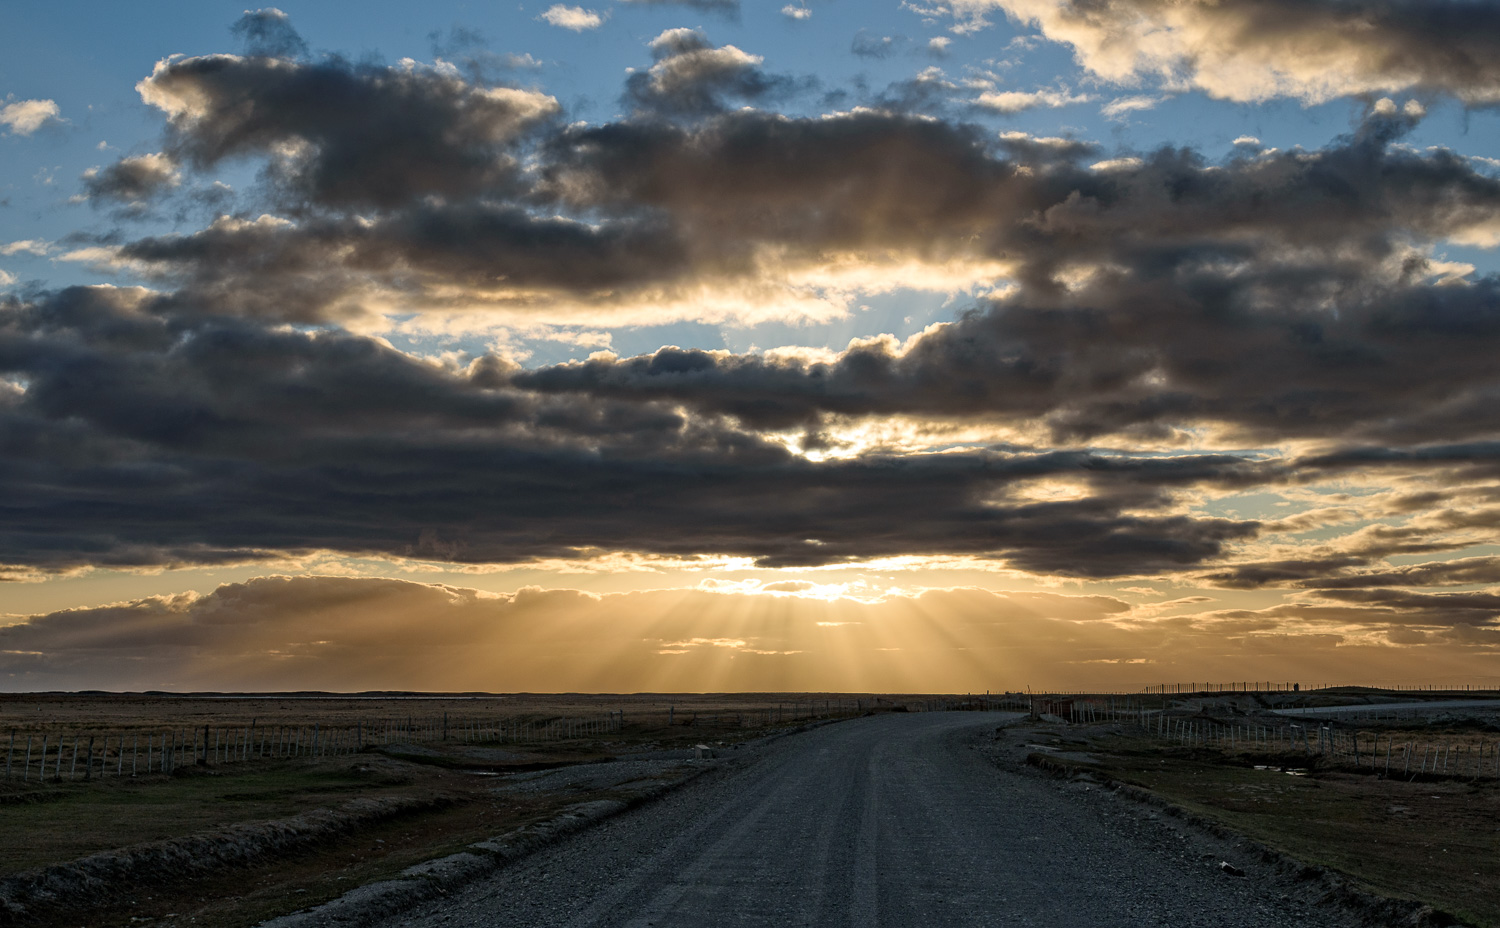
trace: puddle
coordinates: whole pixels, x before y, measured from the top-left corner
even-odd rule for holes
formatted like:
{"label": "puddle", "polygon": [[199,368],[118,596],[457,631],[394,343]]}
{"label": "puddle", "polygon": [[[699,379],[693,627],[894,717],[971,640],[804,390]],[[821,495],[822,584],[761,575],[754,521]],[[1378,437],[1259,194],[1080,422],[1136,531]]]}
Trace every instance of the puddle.
{"label": "puddle", "polygon": [[1254,769],[1259,771],[1280,772],[1290,776],[1304,777],[1308,775],[1308,770],[1304,768],[1292,768],[1284,770],[1277,766],[1269,765],[1255,765]]}

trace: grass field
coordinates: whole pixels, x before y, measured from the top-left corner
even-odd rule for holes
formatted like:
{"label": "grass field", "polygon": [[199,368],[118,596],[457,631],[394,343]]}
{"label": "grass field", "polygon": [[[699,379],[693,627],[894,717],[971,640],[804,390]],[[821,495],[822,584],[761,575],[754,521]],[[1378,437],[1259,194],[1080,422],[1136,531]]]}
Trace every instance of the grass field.
{"label": "grass field", "polygon": [[[496,788],[495,774],[674,751],[680,756],[700,741],[726,745],[818,716],[918,706],[928,698],[823,695],[319,697],[315,696],[198,697],[34,694],[0,697],[0,730],[89,732],[244,726],[372,726],[389,719],[450,719],[449,740],[394,739],[344,756],[251,761],[224,765],[183,764],[174,774],[41,783],[0,780],[0,878],[97,853],[342,807],[354,800],[403,800],[414,804],[405,811],[283,854],[193,875],[167,872],[106,898],[66,901],[23,923],[53,928],[81,924],[125,927],[166,920],[215,928],[247,928],[267,918],[336,897],[349,889],[553,814],[564,805],[615,795],[606,791],[521,793]],[[1424,901],[1484,928],[1500,928],[1500,784],[1490,779],[1380,777],[1346,768],[1322,768],[1302,753],[1283,757],[1228,754],[1142,736],[1128,725],[1056,725],[1035,728],[1035,737],[1092,757],[1065,763],[1147,790],[1308,863],[1340,870],[1376,893]],[[472,741],[463,720],[596,718],[623,711],[624,727],[599,736],[527,743]],[[1397,741],[1476,737],[1472,727],[1446,731],[1428,725],[1407,733],[1387,727]],[[1305,776],[1289,776],[1282,765],[1307,768]]]}
{"label": "grass field", "polygon": [[[395,737],[343,756],[286,758],[203,765],[185,759],[173,773],[100,778],[71,780],[0,780],[0,878],[13,877],[94,854],[344,807],[355,799],[399,800],[415,804],[406,811],[285,853],[194,874],[161,873],[121,894],[64,901],[33,912],[20,924],[130,926],[161,920],[220,928],[240,928],[338,896],[347,890],[543,818],[572,803],[617,796],[609,791],[520,792],[498,789],[495,774],[637,756],[686,755],[699,742],[727,745],[814,717],[894,704],[871,697],[801,695],[607,696],[406,696],[322,697],[311,695],[237,697],[85,694],[25,694],[0,697],[0,732],[74,734],[229,729],[254,723],[261,730],[315,725],[379,731],[383,721],[406,720],[424,732],[421,738]],[[479,741],[466,723],[604,718],[609,712],[623,712],[623,727],[600,735],[524,743]],[[447,714],[450,738],[442,740],[439,721]]]}
{"label": "grass field", "polygon": [[[1381,777],[1367,770],[1325,769],[1301,753],[1278,758],[1237,756],[1209,750],[1181,747],[1136,736],[1116,725],[1055,729],[1060,746],[1087,752],[1094,760],[1069,759],[1061,763],[1147,790],[1302,861],[1340,871],[1375,893],[1421,901],[1483,928],[1500,927],[1500,784],[1491,779]],[[1433,736],[1426,730],[1412,733],[1413,739]]]}

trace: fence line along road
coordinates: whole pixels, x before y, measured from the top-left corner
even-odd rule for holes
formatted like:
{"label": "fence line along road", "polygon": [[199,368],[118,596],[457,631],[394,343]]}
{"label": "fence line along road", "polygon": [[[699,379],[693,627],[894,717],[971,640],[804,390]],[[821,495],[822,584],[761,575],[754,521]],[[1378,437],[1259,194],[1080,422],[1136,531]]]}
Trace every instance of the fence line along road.
{"label": "fence line along road", "polygon": [[7,741],[4,775],[7,780],[51,782],[170,773],[184,765],[222,766],[253,761],[343,756],[374,746],[443,741],[530,744],[599,736],[620,730],[624,723],[622,711],[611,711],[600,717],[535,720],[504,718],[407,717],[336,725],[211,725],[121,732],[35,731],[10,730]]}
{"label": "fence line along road", "polygon": [[[1129,724],[1156,738],[1174,744],[1242,755],[1262,755],[1282,760],[1295,753],[1322,763],[1371,770],[1383,776],[1443,776],[1500,779],[1500,741],[1458,733],[1442,738],[1414,739],[1387,732],[1367,732],[1330,723],[1313,725],[1290,722],[1272,725],[1246,720],[1175,716],[1130,700],[1072,700],[1066,703],[1046,702],[1073,724],[1116,722]],[[1492,702],[1474,701],[1481,706],[1495,706]]]}
{"label": "fence line along road", "polygon": [[[626,711],[614,709],[589,717],[463,716],[447,713],[425,716],[388,717],[351,723],[287,725],[250,723],[106,731],[42,726],[10,729],[4,766],[4,779],[26,782],[88,781],[96,778],[167,774],[184,765],[220,766],[257,761],[341,756],[371,747],[440,742],[529,745],[602,736],[623,730]],[[915,712],[1025,707],[1026,696],[1018,694],[940,698],[842,697],[784,700],[734,711],[707,711],[672,705],[632,709],[632,719],[649,718],[670,726],[699,723],[714,729],[785,725],[808,720],[854,716],[873,709]]]}

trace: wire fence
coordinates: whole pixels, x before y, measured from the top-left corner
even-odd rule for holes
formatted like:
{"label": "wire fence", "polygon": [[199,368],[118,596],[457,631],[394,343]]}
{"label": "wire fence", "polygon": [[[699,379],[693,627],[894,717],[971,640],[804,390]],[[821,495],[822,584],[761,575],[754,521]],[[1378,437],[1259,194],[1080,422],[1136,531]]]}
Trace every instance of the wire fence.
{"label": "wire fence", "polygon": [[371,723],[288,725],[211,725],[131,732],[10,731],[5,750],[4,777],[8,780],[48,782],[171,773],[183,765],[222,766],[265,760],[335,757],[355,753],[369,747],[442,741],[529,744],[599,736],[622,729],[624,712],[611,711],[601,717],[545,719],[432,717],[376,720]]}
{"label": "wire fence", "polygon": [[[27,782],[86,781],[107,778],[171,773],[185,766],[223,767],[257,761],[338,757],[370,748],[437,743],[529,746],[609,735],[623,731],[627,717],[624,709],[609,709],[593,715],[577,717],[437,714],[306,724],[263,724],[259,722],[105,731],[41,723],[10,730],[4,748],[4,779]],[[949,704],[932,700],[896,701],[874,697],[781,700],[724,711],[672,704],[631,708],[631,722],[645,726],[690,726],[715,731],[804,723],[809,720],[851,716],[871,710],[934,710]]]}
{"label": "wire fence", "polygon": [[1457,696],[1500,693],[1500,684],[1491,680],[1485,683],[1404,684],[1374,683],[1285,682],[1263,681],[1164,683],[1152,684],[1138,691],[1143,694],[1208,696],[1222,694],[1272,694],[1328,692],[1338,690],[1367,690],[1396,693],[1418,693],[1427,695]]}
{"label": "wire fence", "polygon": [[1433,733],[1417,739],[1403,731],[1366,731],[1329,722],[1300,723],[1176,716],[1134,700],[1075,700],[1055,706],[1070,723],[1120,722],[1134,726],[1150,736],[1177,745],[1215,750],[1228,754],[1273,757],[1283,762],[1289,755],[1315,759],[1321,764],[1371,770],[1385,776],[1438,776],[1500,779],[1500,739],[1487,738],[1483,733]]}

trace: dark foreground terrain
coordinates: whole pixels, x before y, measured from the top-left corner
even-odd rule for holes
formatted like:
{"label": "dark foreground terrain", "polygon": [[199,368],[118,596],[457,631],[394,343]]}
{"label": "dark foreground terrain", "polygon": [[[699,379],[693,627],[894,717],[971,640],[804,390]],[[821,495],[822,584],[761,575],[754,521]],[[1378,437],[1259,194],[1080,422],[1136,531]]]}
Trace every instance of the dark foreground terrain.
{"label": "dark foreground terrain", "polygon": [[1151,808],[1080,783],[1063,784],[1011,763],[1016,752],[996,749],[995,727],[1014,717],[995,713],[889,714],[843,722],[782,739],[661,801],[620,816],[513,865],[432,907],[391,920],[390,926],[694,926],[1050,926],[1347,926],[1361,921],[1233,839],[1215,839]]}

